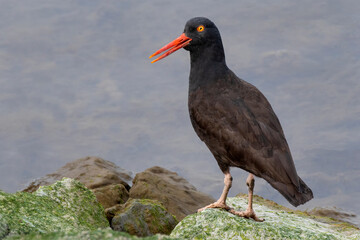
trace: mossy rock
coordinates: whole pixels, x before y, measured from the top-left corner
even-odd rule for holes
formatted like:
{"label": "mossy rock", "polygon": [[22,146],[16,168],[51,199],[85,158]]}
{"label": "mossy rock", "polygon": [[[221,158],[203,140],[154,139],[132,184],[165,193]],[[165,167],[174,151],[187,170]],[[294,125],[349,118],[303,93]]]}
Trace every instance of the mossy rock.
{"label": "mossy rock", "polygon": [[165,234],[170,234],[174,227],[176,226],[177,222],[176,218],[172,215],[163,207],[161,203],[155,200],[145,199],[130,199],[125,204],[120,207],[112,220],[111,226],[114,230],[126,232],[132,235],[143,236],[150,236],[158,233]]}
{"label": "mossy rock", "polygon": [[[196,214],[190,215],[181,221],[175,228],[170,236],[188,239],[312,239],[316,240],[323,239],[360,239],[360,230],[346,223],[336,224],[333,221],[328,223],[322,218],[318,218],[299,211],[294,211],[276,204],[270,201],[262,199],[257,199],[254,204],[254,209],[258,217],[265,218],[265,222],[257,222],[236,216],[224,210],[216,209],[208,209]],[[236,210],[245,210],[247,203],[247,198],[234,197],[227,200],[228,205]]]}
{"label": "mossy rock", "polygon": [[32,233],[28,235],[23,235],[15,236],[5,239],[8,240],[78,240],[82,239],[101,240],[160,240],[175,240],[179,238],[174,238],[164,235],[159,234],[149,237],[140,238],[135,236],[133,236],[127,233],[114,231],[110,229],[99,229],[97,230],[88,231],[70,232],[60,232],[48,233],[44,234]]}
{"label": "mossy rock", "polygon": [[3,239],[4,238],[9,234],[10,230],[8,225],[6,221],[0,213],[0,239]]}
{"label": "mossy rock", "polygon": [[39,233],[45,233],[61,231],[65,232],[72,231],[94,230],[100,228],[105,228],[110,226],[105,216],[103,208],[97,201],[94,194],[78,181],[69,178],[65,178],[52,185],[41,187],[34,193],[18,192],[14,194],[10,194],[0,191],[0,213],[9,230],[8,235],[27,234],[34,232]]}

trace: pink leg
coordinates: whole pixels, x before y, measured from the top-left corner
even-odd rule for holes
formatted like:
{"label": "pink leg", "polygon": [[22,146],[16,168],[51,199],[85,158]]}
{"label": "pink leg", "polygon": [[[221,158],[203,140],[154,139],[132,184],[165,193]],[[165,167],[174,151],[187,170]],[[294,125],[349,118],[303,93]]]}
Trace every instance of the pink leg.
{"label": "pink leg", "polygon": [[224,188],[222,193],[220,197],[216,202],[206,206],[205,207],[198,210],[198,212],[200,212],[208,208],[221,208],[226,210],[230,210],[230,207],[226,205],[226,200],[230,187],[231,189],[232,183],[232,179],[231,175],[229,171],[227,171],[223,174],[225,174],[224,181]]}
{"label": "pink leg", "polygon": [[252,206],[253,198],[253,191],[255,183],[254,177],[253,174],[250,173],[246,181],[246,182],[248,186],[248,207],[246,211],[241,211],[241,212],[230,209],[229,213],[230,212],[238,216],[247,218],[251,218],[255,220],[256,221],[261,222],[265,220],[266,219],[261,219],[257,217],[254,211]]}

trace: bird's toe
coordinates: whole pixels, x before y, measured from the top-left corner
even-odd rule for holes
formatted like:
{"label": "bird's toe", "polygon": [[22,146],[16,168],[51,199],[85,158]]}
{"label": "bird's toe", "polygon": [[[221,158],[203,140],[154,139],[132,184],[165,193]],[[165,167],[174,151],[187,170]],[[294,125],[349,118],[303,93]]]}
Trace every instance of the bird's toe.
{"label": "bird's toe", "polygon": [[253,210],[240,211],[236,211],[232,209],[229,212],[233,214],[241,217],[253,219],[254,221],[261,222],[265,221],[266,220],[258,217],[257,216]]}
{"label": "bird's toe", "polygon": [[227,210],[227,211],[231,209],[228,205],[225,204],[227,203],[221,202],[215,202],[213,203],[208,205],[202,208],[197,210],[197,212],[200,212],[206,209],[211,208],[219,208]]}

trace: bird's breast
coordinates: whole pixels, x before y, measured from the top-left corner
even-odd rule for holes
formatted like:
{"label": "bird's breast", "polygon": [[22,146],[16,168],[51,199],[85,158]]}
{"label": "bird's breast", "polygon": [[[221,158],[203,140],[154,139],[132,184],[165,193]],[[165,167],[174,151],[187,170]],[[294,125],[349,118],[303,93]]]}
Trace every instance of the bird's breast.
{"label": "bird's breast", "polygon": [[208,116],[213,111],[211,104],[211,98],[207,92],[200,88],[195,89],[197,90],[191,91],[189,93],[188,104],[190,119],[195,131],[203,142],[205,140],[205,136],[208,136],[208,129],[211,128],[211,121]]}
{"label": "bird's breast", "polygon": [[195,131],[197,133],[201,140],[208,144],[211,140],[212,141],[226,140],[222,139],[229,135],[228,133],[229,129],[224,128],[221,123],[225,121],[226,115],[226,110],[218,97],[222,95],[215,87],[213,90],[198,88],[196,90],[189,93],[189,98],[188,103],[190,118]]}

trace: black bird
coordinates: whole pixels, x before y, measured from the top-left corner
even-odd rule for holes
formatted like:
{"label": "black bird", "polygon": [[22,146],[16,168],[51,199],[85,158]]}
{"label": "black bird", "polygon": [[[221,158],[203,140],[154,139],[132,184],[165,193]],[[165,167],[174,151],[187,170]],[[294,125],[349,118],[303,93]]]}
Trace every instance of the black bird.
{"label": "black bird", "polygon": [[[189,20],[186,24],[182,35],[150,56],[150,58],[164,51],[170,49],[152,62],[158,61],[181,48],[190,51],[191,63],[189,82],[189,93],[188,104],[191,122],[197,135],[207,146],[215,158],[220,168],[225,175],[224,181],[225,187],[219,200],[199,210],[200,211],[207,208],[223,208],[239,216],[253,219],[257,221],[264,221],[255,215],[252,205],[252,199],[254,184],[254,175],[264,179],[277,190],[295,207],[308,201],[313,198],[313,193],[297,174],[290,150],[284,135],[281,125],[270,104],[262,93],[254,86],[238,77],[227,67],[221,37],[219,31],[213,22],[203,17],[197,17]],[[232,184],[232,180],[229,167],[239,167],[250,173],[246,181],[249,193],[248,209],[242,212],[236,211],[226,205],[227,194]]]}

